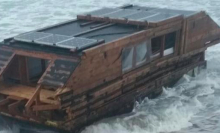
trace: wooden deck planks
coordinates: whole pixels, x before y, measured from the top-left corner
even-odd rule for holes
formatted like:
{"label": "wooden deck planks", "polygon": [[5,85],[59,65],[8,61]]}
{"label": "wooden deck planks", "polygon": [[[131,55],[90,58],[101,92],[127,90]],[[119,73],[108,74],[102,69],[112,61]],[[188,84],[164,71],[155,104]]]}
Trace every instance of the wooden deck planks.
{"label": "wooden deck planks", "polygon": [[[0,84],[1,88],[0,89],[0,94],[8,95],[13,96],[20,97],[26,99],[30,99],[33,95],[36,89],[32,87],[21,85],[11,85],[4,83],[5,84],[1,83]],[[47,90],[42,89],[40,94],[40,98],[41,102],[50,104],[54,104],[57,105],[58,103],[58,101],[48,99],[55,96],[55,92]]]}

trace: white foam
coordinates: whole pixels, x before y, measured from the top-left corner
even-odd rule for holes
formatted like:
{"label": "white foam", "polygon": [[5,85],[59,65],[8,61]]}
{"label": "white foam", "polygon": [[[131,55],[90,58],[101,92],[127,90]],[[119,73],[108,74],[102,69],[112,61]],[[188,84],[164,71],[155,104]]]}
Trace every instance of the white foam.
{"label": "white foam", "polygon": [[15,125],[12,125],[12,128],[3,129],[2,132],[0,128],[0,133],[20,133],[19,127]]}

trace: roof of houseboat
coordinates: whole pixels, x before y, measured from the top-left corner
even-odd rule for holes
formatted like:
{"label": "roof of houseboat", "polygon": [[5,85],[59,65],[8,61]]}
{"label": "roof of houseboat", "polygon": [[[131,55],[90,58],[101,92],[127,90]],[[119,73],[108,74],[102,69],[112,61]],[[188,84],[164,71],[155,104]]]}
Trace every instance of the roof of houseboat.
{"label": "roof of houseboat", "polygon": [[199,13],[194,11],[187,11],[170,9],[160,8],[155,8],[130,5],[126,5],[118,8],[104,8],[90,12],[78,15],[76,19],[41,29],[25,33],[6,40],[3,42],[9,46],[18,48],[45,51],[63,52],[70,51],[80,51],[99,45],[116,40],[123,37],[128,36],[135,33],[150,27],[149,24],[153,24],[166,21],[167,20],[183,17],[188,17],[194,14]]}

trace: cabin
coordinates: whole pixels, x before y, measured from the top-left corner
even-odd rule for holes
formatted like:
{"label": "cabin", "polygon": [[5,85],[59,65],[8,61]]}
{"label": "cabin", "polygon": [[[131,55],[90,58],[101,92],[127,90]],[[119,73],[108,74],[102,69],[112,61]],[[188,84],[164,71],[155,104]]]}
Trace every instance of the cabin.
{"label": "cabin", "polygon": [[70,131],[77,131],[86,125],[90,124],[100,119],[128,112],[132,110],[135,101],[147,97],[152,98],[161,94],[163,86],[168,86],[172,85],[186,73],[196,74],[197,72],[206,67],[205,52],[207,48],[220,42],[220,28],[210,17],[205,11],[189,11],[159,8],[146,7],[134,5],[126,5],[116,8],[104,8],[90,12],[78,15],[76,19],[21,34],[11,38],[6,39],[0,43],[0,111],[2,115],[6,115],[13,118],[51,126]]}

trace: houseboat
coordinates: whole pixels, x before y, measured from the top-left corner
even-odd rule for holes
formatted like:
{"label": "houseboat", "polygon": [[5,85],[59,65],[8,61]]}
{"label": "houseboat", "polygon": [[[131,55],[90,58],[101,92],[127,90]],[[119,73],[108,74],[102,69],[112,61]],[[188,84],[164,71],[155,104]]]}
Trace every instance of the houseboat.
{"label": "houseboat", "polygon": [[172,85],[186,73],[196,74],[200,70],[206,67],[205,52],[207,48],[220,42],[220,28],[210,17],[205,11],[189,11],[147,7],[132,5],[126,5],[116,8],[104,8],[90,12],[78,15],[77,18],[66,22],[21,34],[11,38],[6,39],[0,43],[0,111],[2,115],[25,121],[46,125],[73,132],[77,132],[85,126],[104,118],[130,112],[136,100],[146,97],[152,98],[159,95],[162,91],[162,87]]}

